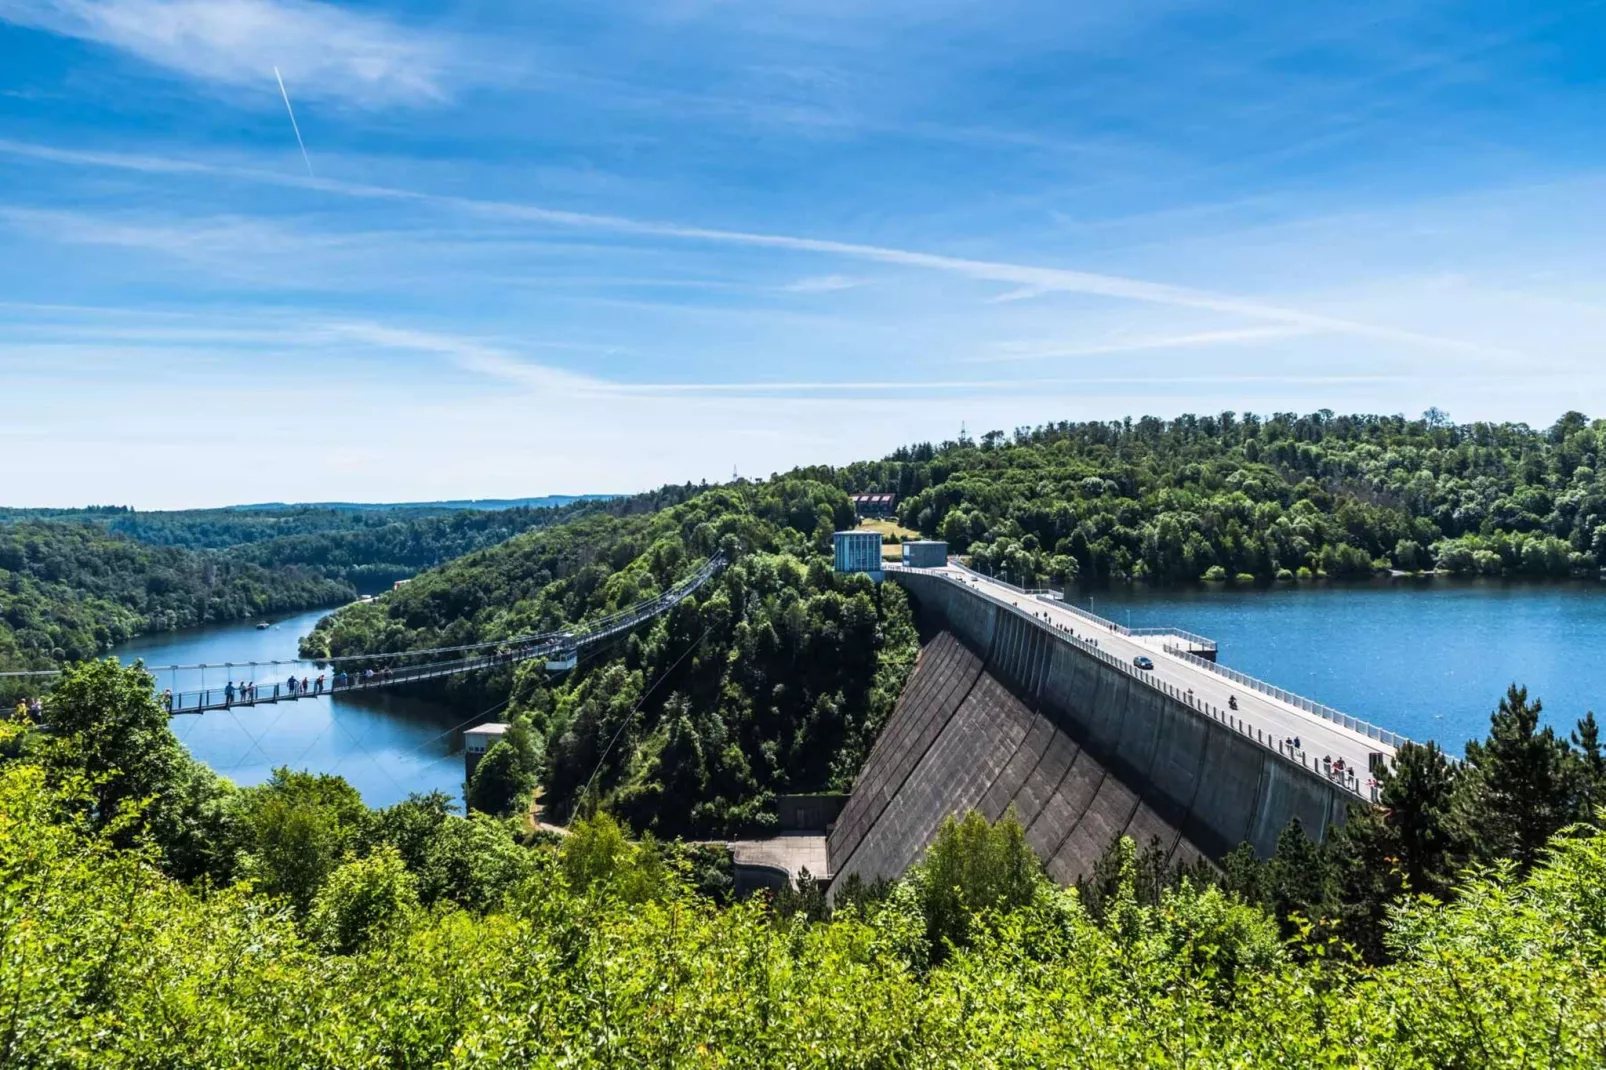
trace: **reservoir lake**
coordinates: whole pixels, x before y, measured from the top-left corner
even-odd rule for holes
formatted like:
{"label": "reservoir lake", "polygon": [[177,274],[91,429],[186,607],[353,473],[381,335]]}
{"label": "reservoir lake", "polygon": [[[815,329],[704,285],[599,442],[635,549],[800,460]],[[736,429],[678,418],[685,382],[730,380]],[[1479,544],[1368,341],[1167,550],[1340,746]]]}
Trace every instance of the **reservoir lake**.
{"label": "reservoir lake", "polygon": [[1435,741],[1459,756],[1466,741],[1487,736],[1490,716],[1511,683],[1523,684],[1544,703],[1545,721],[1566,736],[1588,709],[1606,718],[1606,586],[1591,582],[1548,585],[1402,578],[1355,585],[1314,585],[1157,591],[1136,587],[1067,595],[1122,625],[1178,627],[1217,640],[1221,663],[1414,739]]}
{"label": "reservoir lake", "polygon": [[[1606,587],[1594,583],[1545,585],[1398,579],[1369,584],[1155,590],[1138,587],[1067,593],[1078,604],[1125,625],[1178,627],[1217,640],[1222,663],[1417,740],[1434,739],[1458,755],[1466,741],[1486,735],[1490,715],[1509,683],[1521,683],[1544,702],[1546,720],[1565,736],[1587,709],[1606,718]],[[462,788],[462,729],[477,713],[399,687],[174,718],[173,730],[195,756],[240,784],[260,783],[279,765],[342,775],[374,806],[389,805],[414,792],[439,790],[460,799]],[[161,674],[156,686],[187,690],[250,678],[263,685],[290,676],[289,666],[252,668],[242,662],[295,659],[298,641],[329,609],[280,618],[266,631],[244,622],[143,637],[115,650],[126,663],[140,657],[150,666],[205,663],[208,669]],[[316,667],[304,662],[295,674],[316,676]]]}
{"label": "reservoir lake", "polygon": [[[278,765],[340,775],[358,789],[368,805],[378,807],[401,801],[410,793],[439,790],[461,800],[463,772],[462,724],[476,713],[420,694],[417,687],[400,686],[368,692],[350,693],[173,717],[173,732],[194,756],[240,785],[263,783]],[[140,637],[113,650],[125,664],[142,658],[147,666],[206,664],[207,669],[157,673],[157,689],[194,690],[252,678],[261,686],[289,678],[291,666],[253,668],[246,663],[296,659],[299,638],[332,610],[322,609],[275,619],[270,628],[258,631],[254,620]],[[308,661],[295,668],[296,677],[316,677],[319,670]]]}

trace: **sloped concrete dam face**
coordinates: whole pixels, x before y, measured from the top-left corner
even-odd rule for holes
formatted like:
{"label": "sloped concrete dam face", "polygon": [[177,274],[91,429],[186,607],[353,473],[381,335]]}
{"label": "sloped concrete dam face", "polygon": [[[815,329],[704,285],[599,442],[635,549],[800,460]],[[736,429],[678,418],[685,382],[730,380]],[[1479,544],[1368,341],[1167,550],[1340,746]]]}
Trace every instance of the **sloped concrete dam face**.
{"label": "sloped concrete dam face", "polygon": [[1155,841],[1176,862],[1220,857],[1245,840],[1266,856],[1291,818],[1316,837],[1343,820],[1347,800],[1341,791],[1276,754],[1075,647],[1028,615],[975,596],[936,577],[902,573],[896,580],[911,591],[926,618],[947,626],[927,645],[827,842],[834,883],[856,873],[866,880],[899,876],[919,859],[945,817],[974,809],[995,821],[1013,804],[1050,876],[1064,884],[1086,876],[1115,836],[1125,833],[1144,847]]}

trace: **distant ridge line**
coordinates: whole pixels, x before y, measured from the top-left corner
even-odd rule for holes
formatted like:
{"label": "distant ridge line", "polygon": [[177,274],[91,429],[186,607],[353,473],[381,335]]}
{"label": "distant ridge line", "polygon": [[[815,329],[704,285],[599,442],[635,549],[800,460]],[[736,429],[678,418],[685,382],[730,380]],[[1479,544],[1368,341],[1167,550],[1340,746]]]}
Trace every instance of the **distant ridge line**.
{"label": "distant ridge line", "polygon": [[560,495],[507,499],[476,499],[383,503],[337,502],[271,502],[242,504],[219,507],[222,511],[272,511],[292,509],[319,509],[341,511],[378,511],[420,509],[470,509],[490,511],[524,507],[536,508],[559,507],[581,501],[604,501],[630,496],[626,494],[596,494]]}

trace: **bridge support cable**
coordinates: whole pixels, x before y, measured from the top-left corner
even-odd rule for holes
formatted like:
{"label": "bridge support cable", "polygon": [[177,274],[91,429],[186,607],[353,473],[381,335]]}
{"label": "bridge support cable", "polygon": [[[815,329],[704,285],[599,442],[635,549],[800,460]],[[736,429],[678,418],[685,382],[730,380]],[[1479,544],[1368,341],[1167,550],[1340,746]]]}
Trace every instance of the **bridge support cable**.
{"label": "bridge support cable", "polygon": [[593,785],[611,751],[624,731],[634,720],[636,715],[658,686],[674,672],[687,656],[700,647],[714,625],[710,622],[695,641],[689,645],[685,651],[646,689],[621,723],[601,755],[576,802],[576,809],[583,805],[590,794]]}
{"label": "bridge support cable", "polygon": [[[385,669],[371,676],[352,675],[342,686],[337,675],[322,689],[291,687],[285,682],[254,686],[246,698],[225,688],[208,687],[207,670],[227,669],[228,683],[233,685],[233,662],[148,667],[154,678],[168,672],[171,685],[163,697],[169,714],[194,714],[339,693],[359,691],[462,674],[568,651],[582,657],[585,651],[664,613],[697,592],[726,566],[722,555],[708,558],[693,574],[658,595],[565,631],[537,633],[461,645],[407,651],[248,663],[254,676],[259,668],[276,670],[291,666],[299,678],[309,677],[316,668],[321,676],[328,676],[327,668],[359,662],[370,672],[374,663],[455,653],[468,655]],[[199,671],[200,689],[187,692],[177,689],[179,671]],[[0,671],[0,677],[57,677],[61,670]]]}

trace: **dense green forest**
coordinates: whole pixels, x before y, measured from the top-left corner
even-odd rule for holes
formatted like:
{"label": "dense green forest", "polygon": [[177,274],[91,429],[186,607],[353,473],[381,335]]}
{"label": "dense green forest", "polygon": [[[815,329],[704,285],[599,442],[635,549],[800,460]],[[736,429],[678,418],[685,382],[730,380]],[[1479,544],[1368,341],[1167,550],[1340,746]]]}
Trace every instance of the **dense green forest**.
{"label": "dense green forest", "polygon": [[1337,417],[1322,413],[1301,417],[1221,416],[1099,424],[1067,424],[901,451],[881,462],[815,469],[709,490],[658,514],[588,516],[463,557],[371,605],[348,608],[319,627],[303,648],[310,657],[385,652],[483,641],[560,628],[652,596],[716,548],[728,548],[737,562],[717,586],[553,687],[533,665],[484,683],[476,699],[507,700],[517,731],[489,765],[505,810],[539,781],[554,812],[566,815],[589,783],[634,826],[669,834],[720,835],[761,828],[773,793],[848,786],[908,666],[914,639],[900,595],[832,577],[827,564],[828,532],[854,522],[843,492],[882,488],[900,493],[903,522],[944,537],[982,566],[1036,579],[1193,581],[1203,577],[1354,576],[1382,567],[1547,575],[1594,574],[1596,542],[1606,538],[1606,486],[1594,477],[1595,450],[1606,430],[1572,414],[1542,433],[1517,425],[1455,427],[1443,418]]}
{"label": "dense green forest", "polygon": [[111,645],[138,634],[336,603],[355,596],[349,585],[297,567],[273,569],[221,555],[200,554],[174,547],[150,546],[87,524],[33,521],[0,525],[0,669],[37,668],[94,657]]}
{"label": "dense green forest", "polygon": [[295,565],[370,590],[525,531],[603,510],[627,512],[653,509],[689,494],[689,488],[675,488],[617,499],[582,499],[551,507],[520,506],[497,510],[406,506],[361,509],[305,506],[235,508],[140,512],[124,508],[0,511],[0,521],[89,524],[150,545],[231,552],[232,559],[273,568]]}
{"label": "dense green forest", "polygon": [[1292,580],[1307,576],[1355,577],[1386,567],[1412,572],[1435,568],[1459,575],[1596,576],[1606,561],[1606,473],[1600,466],[1606,423],[1571,412],[1543,431],[1520,424],[1454,424],[1437,411],[1415,420],[1397,416],[1337,416],[1325,411],[1301,416],[1237,414],[1048,425],[947,443],[902,448],[883,461],[799,472],[849,490],[896,492],[901,522],[974,557],[980,566],[1038,580],[1098,582],[1126,578],[1168,583],[1213,579]]}
{"label": "dense green forest", "polygon": [[663,834],[727,835],[772,827],[775,793],[849,787],[913,664],[918,642],[907,602],[897,587],[877,587],[861,576],[837,576],[829,564],[830,533],[853,522],[852,503],[836,488],[802,479],[712,489],[668,510],[633,516],[597,515],[527,534],[435,569],[375,603],[349,607],[321,623],[302,645],[307,656],[353,655],[477,642],[556,629],[632,605],[665,589],[717,551],[732,564],[700,593],[555,684],[534,661],[480,686],[509,703],[506,715],[517,729],[485,758],[470,794],[495,813],[515,810],[538,781],[552,813],[569,814],[588,785],[637,827]]}
{"label": "dense green forest", "polygon": [[[429,569],[399,590],[332,616],[304,641],[311,656],[402,651],[562,628],[654,596],[719,552],[730,565],[698,594],[554,683],[534,663],[451,684],[476,702],[501,702],[513,727],[478,766],[462,817],[438,794],[372,812],[342,779],[285,769],[260,786],[238,789],[183,753],[143,674],[102,662],[75,668],[45,698],[50,737],[0,723],[0,1065],[522,1066],[686,1063],[715,1066],[1601,1066],[1606,1052],[1606,764],[1593,714],[1566,735],[1540,725],[1540,704],[1514,686],[1460,762],[1431,746],[1404,746],[1374,808],[1360,807],[1320,846],[1291,825],[1267,860],[1240,849],[1216,865],[1179,872],[1148,845],[1117,841],[1086,883],[1064,890],[1047,881],[1014,822],[953,821],[905,880],[841,889],[833,907],[813,887],[734,904],[724,855],[675,840],[761,832],[772,825],[776,793],[849,787],[911,667],[918,640],[901,590],[830,570],[829,532],[853,523],[847,491],[888,488],[904,495],[902,518],[997,567],[1065,579],[1191,581],[1203,575],[1361,574],[1378,565],[1526,575],[1592,574],[1604,513],[1593,451],[1603,428],[1569,416],[1549,430],[1319,415],[1060,426],[902,451],[887,460],[715,488],[671,488],[632,507],[589,508]],[[83,537],[204,559],[227,551],[150,547],[82,526]],[[571,826],[565,838],[537,831],[531,806]]]}
{"label": "dense green forest", "polygon": [[[283,770],[259,787],[236,789],[184,755],[143,673],[102,662],[74,669],[47,699],[51,736],[0,722],[0,1065],[36,1068],[129,1066],[382,1067],[410,1066],[1011,1067],[1598,1067],[1606,1050],[1606,841],[1594,826],[1552,827],[1566,817],[1497,771],[1507,759],[1550,752],[1511,703],[1496,718],[1484,765],[1470,764],[1510,854],[1491,868],[1438,874],[1418,887],[1405,854],[1381,864],[1400,888],[1379,922],[1376,960],[1351,945],[1347,926],[1292,899],[1262,908],[1221,879],[1155,878],[1130,840],[1114,844],[1094,882],[1065,890],[1045,880],[1018,824],[969,818],[945,826],[920,867],[890,887],[844,889],[832,911],[814,891],[728,903],[728,874],[707,850],[626,837],[605,813],[575,822],[566,838],[533,832],[523,820],[455,815],[437,795],[370,812],[341,779]],[[1433,846],[1433,827],[1393,808],[1377,817],[1404,845]],[[1295,868],[1292,846],[1264,866]],[[1321,868],[1299,865],[1284,884]],[[1519,760],[1507,772],[1547,767]]]}
{"label": "dense green forest", "polygon": [[[503,541],[515,534],[597,512],[624,517],[649,512],[688,498],[698,489],[686,484],[617,499],[576,501],[559,507],[494,510],[348,510],[317,508],[195,510],[142,513],[119,507],[0,511],[0,671],[49,667],[94,656],[114,644],[140,634],[333,605],[468,552]],[[10,698],[20,683],[0,685],[0,698]]]}

